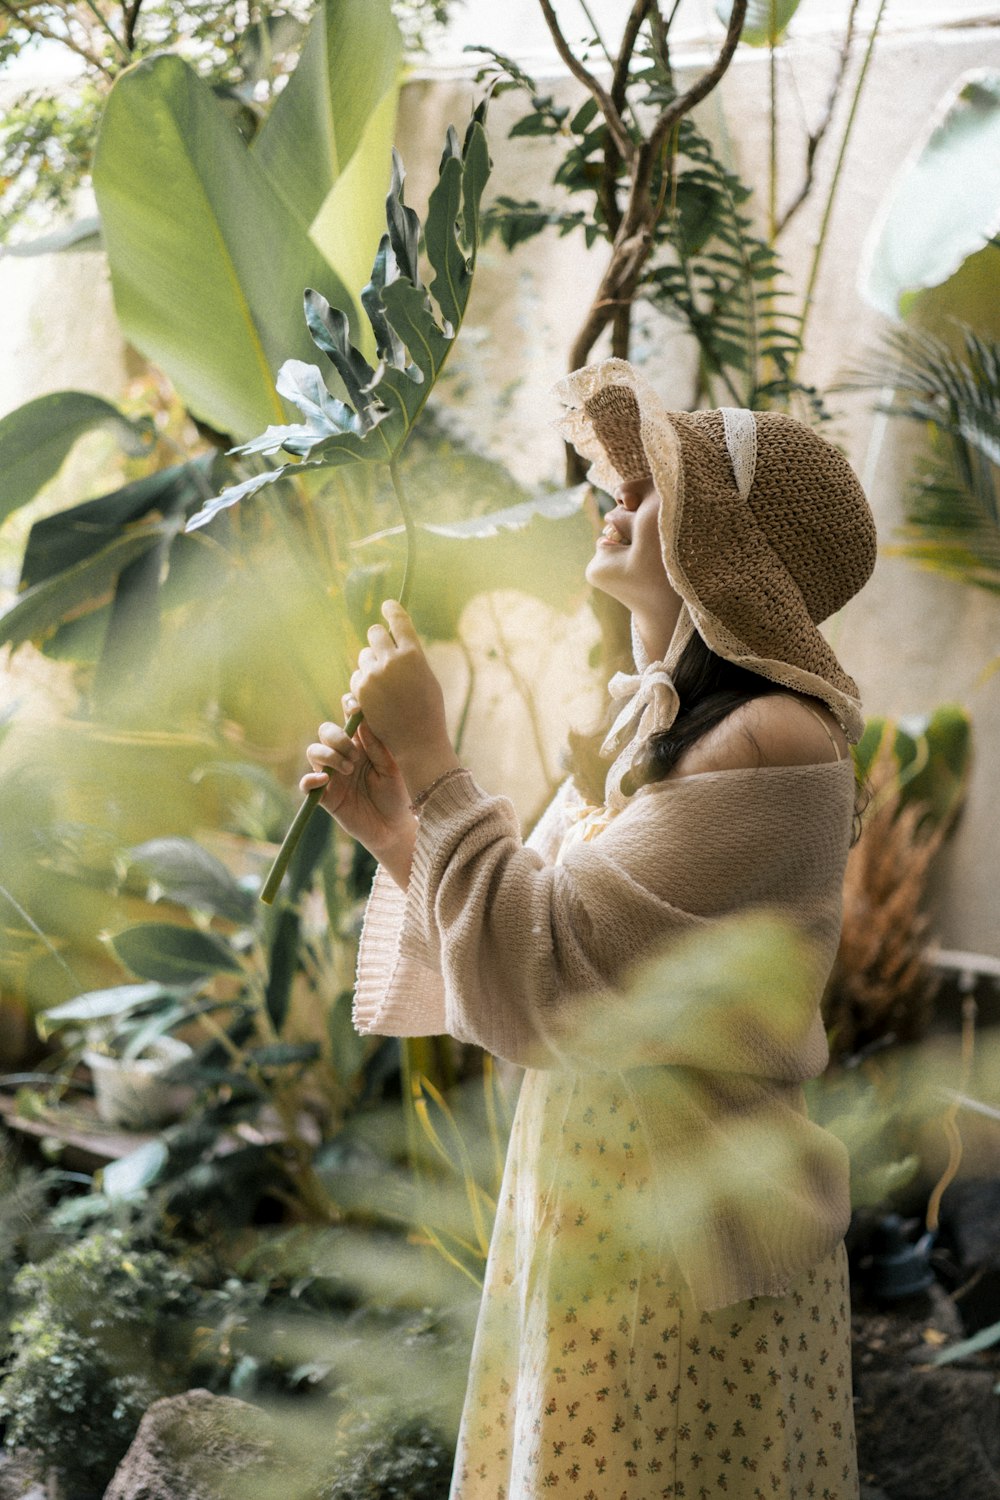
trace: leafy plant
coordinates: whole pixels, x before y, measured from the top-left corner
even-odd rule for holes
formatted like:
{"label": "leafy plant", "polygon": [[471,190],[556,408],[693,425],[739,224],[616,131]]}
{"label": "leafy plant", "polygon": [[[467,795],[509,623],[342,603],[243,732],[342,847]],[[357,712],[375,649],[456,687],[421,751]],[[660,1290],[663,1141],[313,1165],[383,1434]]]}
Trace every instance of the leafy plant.
{"label": "leafy plant", "polygon": [[0,1410],[6,1422],[6,1446],[30,1448],[57,1472],[70,1500],[86,1500],[103,1490],[127,1448],[147,1406],[159,1396],[180,1388],[176,1322],[192,1310],[193,1299],[189,1276],[159,1251],[137,1251],[120,1232],[112,1230],[62,1250],[37,1266],[25,1266],[15,1277],[14,1293],[21,1310],[13,1325],[12,1360],[0,1389]]}
{"label": "leafy plant", "polygon": [[[327,1222],[337,1211],[312,1168],[315,1142],[304,1129],[305,1112],[317,1091],[309,1076],[318,1067],[326,1080],[325,1125],[333,1133],[363,1088],[363,1069],[371,1048],[356,1051],[350,1072],[342,1067],[343,1051],[334,1059],[332,1040],[324,1053],[321,1039],[290,1038],[285,1033],[292,993],[305,967],[335,983],[338,969],[333,954],[315,951],[316,938],[304,933],[301,903],[327,853],[333,825],[324,818],[299,848],[282,904],[255,925],[259,906],[223,865],[191,840],[156,839],[130,852],[125,879],[137,888],[196,914],[202,926],[147,921],[125,929],[110,940],[115,955],[136,981],[78,995],[45,1011],[38,1020],[43,1033],[69,1036],[64,1061],[74,1062],[87,1038],[98,1027],[133,1055],[163,1034],[187,1027],[197,1050],[194,1059],[173,1069],[173,1079],[193,1084],[199,1092],[198,1110],[164,1137],[168,1149],[136,1159],[132,1176],[123,1161],[105,1172],[103,1192],[121,1197],[155,1183],[167,1197],[190,1170],[233,1179],[239,1201],[246,1197],[248,1152],[230,1149],[212,1160],[222,1140],[245,1121],[265,1122],[273,1146],[258,1145],[250,1154],[256,1163],[256,1191],[239,1211],[248,1214],[267,1187],[281,1192],[293,1210]],[[330,951],[345,939],[331,894],[332,933],[322,940]],[[205,929],[206,917],[224,922],[227,930]]]}
{"label": "leafy plant", "polygon": [[849,854],[845,878],[843,925],[839,949],[823,1002],[833,1058],[842,1061],[894,1041],[912,1041],[924,1033],[939,980],[927,959],[930,918],[925,908],[926,886],[932,862],[954,822],[963,798],[969,770],[969,720],[963,709],[944,708],[925,721],[870,721],[855,752],[857,769],[873,788],[861,836]]}
{"label": "leafy plant", "polygon": [[720,388],[727,399],[754,409],[787,402],[794,391],[805,395],[816,418],[827,415],[818,393],[795,380],[794,367],[801,352],[800,319],[783,305],[792,293],[782,285],[785,274],[775,247],[754,232],[752,219],[744,208],[752,191],[718,160],[709,142],[688,118],[679,123],[673,167],[678,182],[671,210],[664,218],[665,234],[674,256],[651,267],[641,287],[655,307],[684,323],[699,345],[702,368],[696,400]]}
{"label": "leafy plant", "polygon": [[[7,253],[28,254],[69,247],[98,232],[98,220],[83,220],[31,240],[30,235],[48,229],[72,207],[79,188],[89,182],[96,136],[109,90],[125,67],[165,51],[184,58],[195,68],[244,137],[252,140],[302,52],[314,8],[292,0],[258,6],[251,18],[236,0],[213,0],[194,11],[180,0],[100,0],[81,10],[60,0],[38,0],[29,6],[7,6],[0,22],[0,68],[39,45],[51,52],[61,45],[77,65],[77,75],[59,81],[59,88],[33,87],[19,91],[12,78],[0,144],[0,242],[6,242]],[[451,0],[393,0],[393,11],[409,54],[423,52],[447,17]],[[358,34],[382,8],[364,3],[339,10]],[[368,66],[357,73],[354,83],[362,88],[374,82],[379,70]],[[375,46],[368,53],[368,62],[379,52]]]}
{"label": "leafy plant", "polygon": [[1000,196],[1000,72],[978,68],[958,79],[933,112],[925,132],[900,170],[876,220],[866,248],[862,288],[871,304],[891,318],[908,315],[923,289],[939,287],[953,276],[968,258],[993,243],[995,252],[997,206]]}
{"label": "leafy plant", "polygon": [[470,1088],[447,1099],[429,1078],[416,1073],[411,1081],[415,1113],[422,1131],[424,1148],[414,1206],[415,1232],[476,1285],[481,1285],[493,1227],[511,1121],[509,1103],[498,1078],[493,1060],[487,1053],[483,1062],[481,1108],[473,1108]]}
{"label": "leafy plant", "polygon": [[981,337],[969,326],[960,327],[965,358],[954,352],[943,340],[918,329],[901,326],[884,335],[882,355],[849,383],[852,388],[893,390],[893,401],[877,405],[885,413],[920,423],[930,437],[930,452],[921,459],[909,484],[904,539],[883,549],[910,558],[923,566],[994,593],[1000,592],[1000,342]]}
{"label": "leafy plant", "polygon": [[341,1439],[333,1461],[337,1476],[333,1483],[323,1488],[320,1500],[404,1500],[448,1500],[454,1456],[453,1446],[425,1419],[419,1417],[399,1419],[398,1414],[387,1412],[378,1417],[352,1423],[349,1440]]}
{"label": "leafy plant", "polygon": [[[649,253],[634,292],[673,320],[682,322],[698,343],[702,358],[693,404],[718,387],[727,400],[758,407],[787,397],[794,387],[790,368],[799,348],[795,317],[783,309],[782,270],[777,251],[757,234],[744,207],[752,193],[720,160],[689,114],[676,121],[667,151],[653,168],[649,191],[658,204]],[[592,98],[573,114],[540,92],[533,79],[509,58],[493,52],[494,64],[511,83],[531,95],[533,109],[516,123],[510,134],[548,137],[565,148],[553,180],[572,201],[582,199],[586,206],[547,210],[533,200],[499,197],[485,215],[486,230],[499,234],[509,249],[553,225],[562,235],[581,230],[589,247],[599,238],[614,238],[617,216],[613,194],[629,180],[626,161],[611,154],[608,131]],[[677,98],[668,61],[653,46],[641,49],[641,63],[631,72],[629,97],[633,113],[670,110]],[[821,413],[815,392],[807,392]]]}
{"label": "leafy plant", "polygon": [[[454,130],[449,129],[437,184],[430,198],[424,236],[426,255],[435,274],[427,290],[422,283],[418,257],[420,221],[402,199],[405,175],[399,155],[394,151],[392,180],[386,203],[387,232],[382,235],[369,283],[360,294],[380,358],[377,371],[351,341],[348,318],[312,288],[304,293],[305,322],[314,344],[328,357],[348,394],[348,402],[331,395],[318,366],[287,359],[278,372],[277,390],[297,406],[305,421],[293,426],[269,426],[265,433],[233,450],[243,455],[289,453],[301,461],[294,466],[282,464],[225,490],[188,521],[188,531],[203,525],[224,509],[286,475],[359,462],[394,467],[441,371],[465,315],[479,241],[479,202],[491,169],[483,124],[486,104],[478,107],[461,146]],[[428,290],[441,312],[439,323]],[[403,518],[411,526],[408,507]]]}
{"label": "leafy plant", "polygon": [[[408,545],[400,600],[406,605],[413,564],[414,519],[402,487],[399,469],[400,453],[434,386],[461,325],[468,300],[479,240],[479,209],[490,166],[483,121],[486,101],[475,112],[461,147],[454,129],[449,129],[437,184],[430,197],[424,247],[435,275],[428,288],[442,315],[439,323],[421,280],[418,253],[420,222],[403,201],[404,171],[394,151],[392,184],[386,202],[387,231],[380,242],[370,281],[361,294],[380,361],[377,372],[351,340],[347,317],[313,289],[305,290],[305,320],[314,343],[330,359],[350,399],[347,404],[329,393],[319,367],[288,359],[279,370],[277,389],[297,405],[306,421],[295,426],[269,426],[265,434],[236,450],[244,454],[288,452],[299,457],[298,472],[365,462],[387,464],[402,513]],[[272,902],[299,840],[322,795],[322,786],[307,795],[261,891],[262,901]],[[207,523],[220,511],[284,476],[291,466],[284,464],[225,490],[187,522],[189,531]],[[353,734],[359,714],[346,727]]]}
{"label": "leafy plant", "polygon": [[[377,241],[383,164],[388,160],[398,86],[400,44],[388,0],[324,0],[303,36],[296,66],[248,145],[207,83],[179,56],[160,54],[125,72],[113,87],[104,111],[94,177],[122,331],[161,366],[208,434],[245,436],[285,410],[272,388],[272,369],[280,355],[311,348],[297,322],[296,305],[306,282],[322,286],[353,322],[358,315],[342,277],[369,259]],[[52,653],[98,662],[92,705],[102,717],[136,716],[161,639],[161,605],[179,607],[208,582],[211,550],[179,535],[183,521],[225,480],[212,451],[164,469],[159,451],[150,454],[157,471],[37,524],[28,540],[17,599],[0,624],[0,638],[12,644],[51,642]],[[86,393],[60,392],[29,403],[0,423],[0,457],[11,478],[4,495],[3,515],[28,502],[57,469],[81,434],[99,424],[113,427],[131,453],[149,445],[150,421],[135,421]],[[282,541],[293,552],[303,517],[287,517]],[[125,8],[134,26],[139,6]]]}

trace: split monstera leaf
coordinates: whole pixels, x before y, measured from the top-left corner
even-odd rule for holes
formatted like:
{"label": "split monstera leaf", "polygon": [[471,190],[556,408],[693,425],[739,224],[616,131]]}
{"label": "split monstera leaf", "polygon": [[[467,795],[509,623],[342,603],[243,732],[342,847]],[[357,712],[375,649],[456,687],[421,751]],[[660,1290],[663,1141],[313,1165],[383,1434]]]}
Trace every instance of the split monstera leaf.
{"label": "split monstera leaf", "polygon": [[[405,607],[413,579],[416,527],[400,481],[398,460],[452,349],[466,311],[480,238],[480,204],[491,166],[484,126],[486,100],[475,110],[463,141],[449,128],[436,185],[430,197],[424,231],[424,252],[433,274],[426,288],[420,275],[420,220],[403,200],[404,169],[394,150],[391,185],[386,202],[387,230],[380,242],[370,280],[361,293],[361,303],[373,331],[378,362],[375,368],[351,341],[347,316],[312,288],[303,294],[309,335],[335,368],[347,399],[332,395],[319,367],[292,358],[279,371],[275,389],[299,410],[303,420],[293,425],[270,425],[264,433],[231,451],[239,454],[273,456],[283,451],[299,461],[282,463],[227,489],[204,505],[187,523],[188,532],[204,525],[224,509],[286,476],[354,463],[387,465],[400,506],[406,535],[406,564],[400,598]],[[272,903],[295,847],[322,794],[322,786],[306,796],[260,893],[264,903]],[[362,716],[354,714],[345,728],[353,735]]]}

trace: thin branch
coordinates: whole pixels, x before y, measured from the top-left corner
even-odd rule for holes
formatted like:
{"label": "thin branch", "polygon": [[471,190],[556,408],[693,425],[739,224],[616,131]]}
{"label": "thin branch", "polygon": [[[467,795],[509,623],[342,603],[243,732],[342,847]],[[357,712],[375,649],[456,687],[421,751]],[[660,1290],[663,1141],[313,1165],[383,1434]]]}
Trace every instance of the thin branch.
{"label": "thin branch", "polygon": [[77,55],[108,78],[114,78],[114,72],[97,56],[75,41],[71,37],[54,31],[43,22],[27,16],[9,0],[0,0],[0,8],[31,35],[38,36],[63,46]]}
{"label": "thin branch", "polygon": [[578,0],[579,5],[594,33],[595,38],[603,53],[609,67],[614,69],[614,61],[603,39],[587,0]]}
{"label": "thin branch", "polygon": [[124,35],[125,43],[130,53],[134,51],[136,27],[143,0],[131,0],[131,3],[123,3]]}
{"label": "thin branch", "polygon": [[640,29],[653,3],[653,0],[634,0],[633,7],[626,22],[618,57],[614,64],[611,91],[611,99],[620,111],[624,110],[629,69]]}
{"label": "thin branch", "polygon": [[856,17],[861,0],[852,0],[843,43],[841,47],[837,65],[824,113],[818,125],[807,137],[805,176],[800,189],[776,225],[773,238],[777,239],[811,192],[814,184],[814,164],[818,149],[831,123],[835,106],[840,94],[853,43]]}
{"label": "thin branch", "polygon": [[579,60],[574,55],[563,35],[550,0],[538,0],[559,56],[569,71],[588,91],[596,100],[604,116],[610,133],[620,154],[624,160],[631,162],[635,152],[634,145],[620,114],[609,93]]}
{"label": "thin branch", "polygon": [[657,157],[673,125],[688,113],[715,88],[729,67],[742,33],[747,9],[748,0],[734,0],[726,37],[714,65],[684,93],[677,98],[662,114],[650,136],[648,144],[650,165]]}
{"label": "thin branch", "polygon": [[127,63],[131,62],[131,54],[124,44],[114,31],[107,20],[101,13],[94,0],[83,0],[93,14],[101,27],[107,34],[115,46],[121,53]]}
{"label": "thin branch", "polygon": [[654,4],[650,13],[650,30],[653,48],[658,54],[668,79],[671,83],[673,77],[669,51],[669,29],[673,19],[673,11],[669,20],[665,22],[659,8],[658,4]]}
{"label": "thin branch", "polygon": [[830,186],[812,259],[808,281],[804,297],[798,332],[799,343],[792,365],[792,376],[796,374],[805,336],[806,327],[812,307],[814,294],[835,200],[862,93],[888,0],[881,0],[871,31],[854,92]]}
{"label": "thin branch", "polygon": [[675,19],[681,0],[674,0],[674,2],[669,16],[664,24],[664,35],[668,33]]}

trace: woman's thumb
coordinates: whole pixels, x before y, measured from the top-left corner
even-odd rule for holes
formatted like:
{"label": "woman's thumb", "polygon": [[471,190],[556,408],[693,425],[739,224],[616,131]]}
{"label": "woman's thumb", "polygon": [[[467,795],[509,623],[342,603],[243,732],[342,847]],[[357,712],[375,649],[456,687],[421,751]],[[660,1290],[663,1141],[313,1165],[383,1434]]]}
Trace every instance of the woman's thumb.
{"label": "woman's thumb", "polygon": [[362,720],[358,729],[358,738],[374,769],[380,773],[387,773],[396,770],[396,763],[390,752],[384,744],[373,732],[366,721]]}

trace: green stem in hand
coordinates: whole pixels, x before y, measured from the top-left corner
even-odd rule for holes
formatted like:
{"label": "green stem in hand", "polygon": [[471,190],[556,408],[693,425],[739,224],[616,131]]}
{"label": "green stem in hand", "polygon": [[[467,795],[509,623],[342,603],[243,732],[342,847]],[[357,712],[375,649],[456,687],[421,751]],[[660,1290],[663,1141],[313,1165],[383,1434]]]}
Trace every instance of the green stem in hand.
{"label": "green stem in hand", "polygon": [[[272,904],[303,832],[325,790],[325,784],[311,790],[304,799],[290,827],[261,889],[260,900],[267,905]],[[406,536],[404,573],[398,601],[406,608],[413,579],[416,549],[416,530],[413,515],[400,478],[397,455],[389,464],[391,478],[402,515]],[[347,720],[344,731],[353,738],[363,717],[362,711],[358,708]]]}

